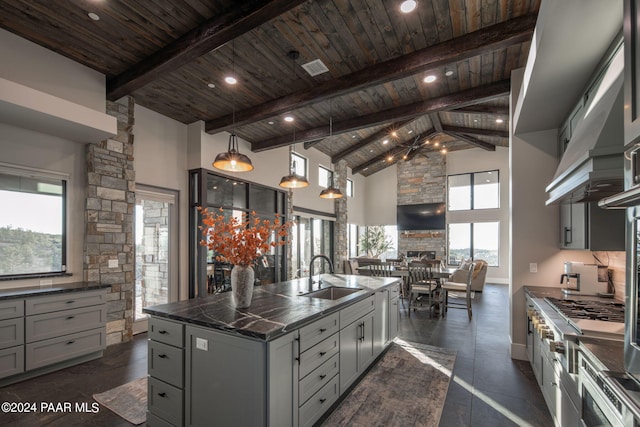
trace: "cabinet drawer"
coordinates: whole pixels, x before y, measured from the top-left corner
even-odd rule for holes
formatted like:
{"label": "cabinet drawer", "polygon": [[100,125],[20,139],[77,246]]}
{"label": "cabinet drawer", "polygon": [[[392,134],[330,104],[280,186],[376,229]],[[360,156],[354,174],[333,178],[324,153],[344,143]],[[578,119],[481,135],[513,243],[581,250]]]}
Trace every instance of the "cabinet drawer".
{"label": "cabinet drawer", "polygon": [[15,347],[0,350],[0,379],[24,372],[24,346],[20,345]]}
{"label": "cabinet drawer", "polygon": [[300,351],[303,352],[315,345],[321,341],[339,331],[339,313],[334,313],[300,329]]}
{"label": "cabinet drawer", "polygon": [[148,393],[147,397],[148,405],[148,409],[151,413],[176,426],[183,426],[183,401],[183,390],[170,385],[152,377],[148,377]]}
{"label": "cabinet drawer", "polygon": [[28,344],[26,344],[26,369],[30,370],[95,352],[104,350],[106,346],[106,328],[102,327],[94,330],[80,332],[72,334]]}
{"label": "cabinet drawer", "polygon": [[336,376],[328,383],[299,409],[299,426],[312,426],[331,406],[335,402],[339,396],[339,391],[338,380],[339,376]]}
{"label": "cabinet drawer", "polygon": [[371,296],[350,306],[345,308],[340,311],[340,327],[341,329],[350,324],[374,309],[375,303],[375,299],[373,294]]}
{"label": "cabinet drawer", "polygon": [[390,287],[389,288],[389,298],[390,300],[396,298],[398,298],[400,292],[398,283],[397,284]]}
{"label": "cabinet drawer", "polygon": [[146,412],[146,426],[149,427],[175,427],[174,425],[157,416],[150,412]]}
{"label": "cabinet drawer", "polygon": [[338,352],[339,348],[339,334],[336,334],[319,343],[315,346],[300,354],[299,378],[303,378],[313,371],[319,366]]}
{"label": "cabinet drawer", "polygon": [[332,379],[339,371],[339,355],[337,353],[310,374],[303,379],[299,384],[299,403],[303,404],[312,397],[315,393]]}
{"label": "cabinet drawer", "polygon": [[175,386],[181,388],[183,387],[183,350],[178,348],[154,341],[148,341],[148,373],[149,375]]}
{"label": "cabinet drawer", "polygon": [[89,291],[81,291],[37,297],[27,298],[25,304],[25,311],[26,315],[33,315],[63,310],[102,304],[106,304],[106,289],[101,290]]}
{"label": "cabinet drawer", "polygon": [[0,321],[0,349],[2,349],[19,345],[24,344],[24,318],[19,318],[15,319],[11,319]]}
{"label": "cabinet drawer", "polygon": [[11,300],[1,301],[0,304],[0,320],[15,318],[24,316],[24,299],[9,299]]}
{"label": "cabinet drawer", "polygon": [[78,332],[101,327],[106,324],[107,309],[105,304],[101,306],[93,306],[55,312],[32,316],[25,317],[26,342],[28,343]]}
{"label": "cabinet drawer", "polygon": [[184,329],[183,324],[155,317],[151,317],[149,320],[148,329],[148,338],[154,341],[160,342],[182,348],[184,347]]}

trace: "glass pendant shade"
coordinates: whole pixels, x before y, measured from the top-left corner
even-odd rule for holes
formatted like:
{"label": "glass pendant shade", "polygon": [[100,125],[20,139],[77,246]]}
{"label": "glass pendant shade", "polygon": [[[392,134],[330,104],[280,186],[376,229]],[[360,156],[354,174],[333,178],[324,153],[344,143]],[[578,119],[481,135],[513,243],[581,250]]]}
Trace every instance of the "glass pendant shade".
{"label": "glass pendant shade", "polygon": [[231,133],[229,139],[228,151],[218,154],[211,166],[224,171],[235,172],[242,172],[254,170],[251,160],[246,155],[239,153],[238,148],[237,136],[233,133]]}

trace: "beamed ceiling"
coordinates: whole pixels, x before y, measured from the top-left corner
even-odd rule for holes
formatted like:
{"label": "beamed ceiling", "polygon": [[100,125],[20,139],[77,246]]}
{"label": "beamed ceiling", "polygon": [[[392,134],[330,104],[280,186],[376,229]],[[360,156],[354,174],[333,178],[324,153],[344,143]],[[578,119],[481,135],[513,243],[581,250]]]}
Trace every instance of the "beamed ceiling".
{"label": "beamed ceiling", "polygon": [[[0,27],[107,75],[107,99],[114,100],[130,94],[136,103],[186,124],[202,120],[208,133],[236,130],[237,135],[251,143],[252,151],[262,151],[297,143],[318,149],[336,161],[344,159],[354,172],[368,176],[398,161],[445,147],[450,151],[477,147],[494,152],[496,146],[508,146],[508,98],[510,72],[525,65],[541,0],[419,0],[415,11],[406,15],[399,11],[400,0],[271,0],[183,0],[38,0],[0,0]],[[320,59],[329,71],[312,77],[301,65]],[[235,72],[239,82],[232,86],[223,81],[228,72]],[[431,84],[423,81],[428,74],[437,77]],[[294,117],[294,124],[283,121],[286,114]],[[292,60],[289,51],[299,51],[299,58]],[[93,21],[87,14],[96,13],[101,19]]]}

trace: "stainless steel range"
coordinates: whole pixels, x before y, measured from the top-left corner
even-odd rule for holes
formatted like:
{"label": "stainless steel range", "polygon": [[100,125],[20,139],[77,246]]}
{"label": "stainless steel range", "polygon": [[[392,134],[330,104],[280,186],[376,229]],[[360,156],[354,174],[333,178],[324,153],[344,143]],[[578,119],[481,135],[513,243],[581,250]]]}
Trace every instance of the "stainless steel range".
{"label": "stainless steel range", "polygon": [[610,301],[582,299],[581,300],[565,299],[546,297],[545,301],[564,318],[580,335],[619,340],[624,339],[624,303],[615,300]]}

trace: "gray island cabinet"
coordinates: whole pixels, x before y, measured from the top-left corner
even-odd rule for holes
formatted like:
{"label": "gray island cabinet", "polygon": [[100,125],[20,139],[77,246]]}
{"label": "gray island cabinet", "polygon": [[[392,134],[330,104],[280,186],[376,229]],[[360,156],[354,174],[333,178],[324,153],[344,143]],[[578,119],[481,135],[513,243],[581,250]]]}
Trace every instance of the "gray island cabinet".
{"label": "gray island cabinet", "polygon": [[299,294],[308,291],[306,279],[256,287],[251,307],[244,309],[233,309],[229,294],[224,294],[148,308],[146,312],[151,315],[149,333],[149,385],[147,426],[312,426],[348,390],[397,335],[399,279],[342,275],[323,275],[323,287],[335,286],[356,288],[360,291],[334,301],[307,297]]}

